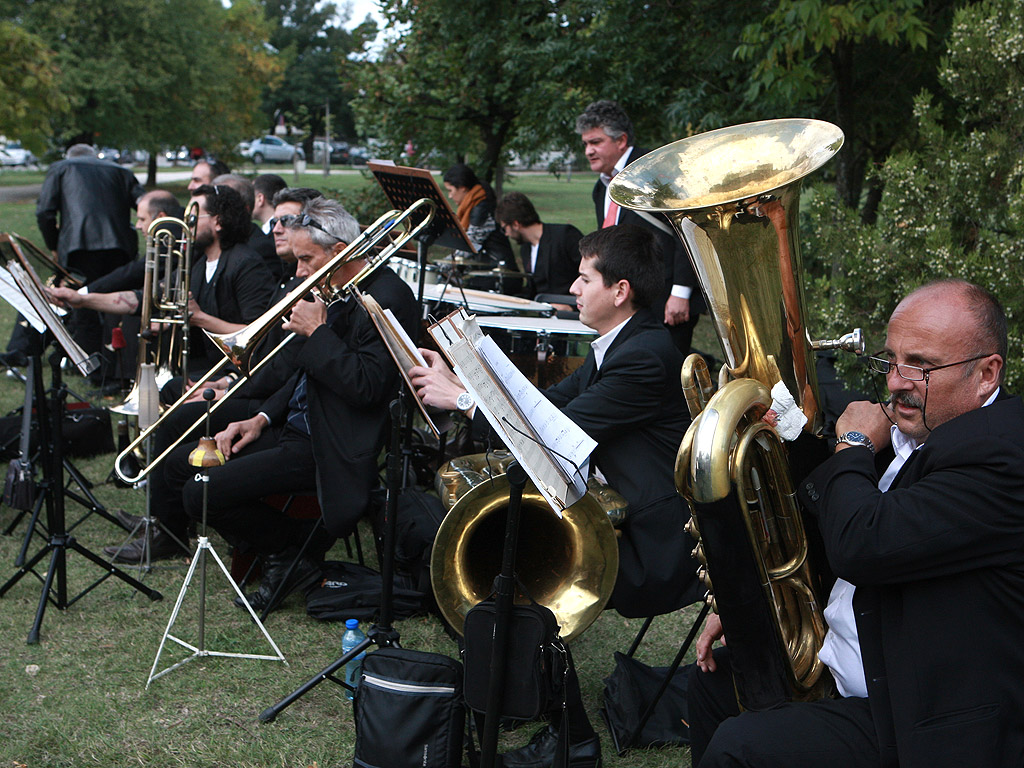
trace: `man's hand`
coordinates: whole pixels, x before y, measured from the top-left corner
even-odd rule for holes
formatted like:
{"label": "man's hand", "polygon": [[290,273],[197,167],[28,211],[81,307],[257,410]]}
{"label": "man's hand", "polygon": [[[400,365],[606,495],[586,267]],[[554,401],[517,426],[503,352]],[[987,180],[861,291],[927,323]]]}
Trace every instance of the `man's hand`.
{"label": "man's hand", "polygon": [[457,397],[466,390],[460,380],[448,367],[440,354],[432,350],[419,349],[429,367],[415,366],[410,369],[409,375],[417,394],[426,405],[447,410],[455,410]]}
{"label": "man's hand", "polygon": [[293,307],[290,314],[283,322],[283,329],[308,338],[318,328],[326,323],[327,307],[318,297],[312,301],[300,300]]}
{"label": "man's hand", "polygon": [[726,645],[724,631],[718,614],[711,612],[708,616],[704,628],[698,638],[696,647],[697,651],[697,666],[705,673],[714,672],[717,668],[712,653],[712,647],[716,641],[720,640],[722,645]]}
{"label": "man's hand", "polygon": [[189,293],[188,305],[189,325],[194,326],[201,329],[206,328],[207,320],[209,316],[200,307],[193,297],[191,293]]}
{"label": "man's hand", "polygon": [[[890,443],[890,428],[893,421],[893,416],[890,406],[886,404],[873,403],[866,401],[856,401],[849,404],[837,421],[836,428],[836,434],[841,435],[849,431],[857,431],[867,436],[878,451]],[[839,444],[837,450],[853,447],[846,444]]]}
{"label": "man's hand", "polygon": [[84,300],[84,296],[76,290],[65,287],[44,287],[47,297],[50,302],[58,306],[66,308],[71,308],[80,306]]}
{"label": "man's hand", "polygon": [[241,451],[244,447],[259,438],[267,423],[262,415],[257,415],[247,420],[230,424],[214,438],[218,449],[223,453],[226,458]]}
{"label": "man's hand", "polygon": [[670,295],[665,305],[664,325],[678,325],[687,322],[690,317],[690,301],[688,299]]}

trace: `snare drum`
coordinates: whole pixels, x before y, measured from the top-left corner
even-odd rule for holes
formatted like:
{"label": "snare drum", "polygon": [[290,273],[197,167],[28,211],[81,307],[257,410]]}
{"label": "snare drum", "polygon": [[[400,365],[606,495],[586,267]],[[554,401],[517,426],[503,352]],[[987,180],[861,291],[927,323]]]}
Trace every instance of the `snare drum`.
{"label": "snare drum", "polygon": [[530,380],[540,388],[548,387],[560,381],[584,362],[590,344],[598,335],[595,331],[577,320],[548,317],[478,317],[477,322]]}
{"label": "snare drum", "polygon": [[[416,260],[393,257],[388,260],[388,266],[404,281],[413,288],[414,292],[418,289],[419,273],[419,266]],[[440,270],[437,266],[427,263],[425,273],[425,284],[438,284],[441,280]]]}

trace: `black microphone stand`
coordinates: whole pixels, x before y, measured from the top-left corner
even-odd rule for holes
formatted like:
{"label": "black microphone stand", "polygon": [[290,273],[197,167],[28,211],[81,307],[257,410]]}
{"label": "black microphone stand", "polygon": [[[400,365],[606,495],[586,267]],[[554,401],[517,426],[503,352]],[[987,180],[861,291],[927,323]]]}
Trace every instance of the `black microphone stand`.
{"label": "black microphone stand", "polygon": [[407,393],[402,383],[397,398],[390,403],[391,443],[387,464],[387,488],[381,557],[381,608],[379,620],[368,630],[366,639],[334,661],[301,686],[278,702],[264,710],[259,716],[260,722],[272,722],[282,711],[326,679],[353,691],[351,686],[334,674],[372,645],[380,647],[400,647],[399,634],[392,626],[393,617],[394,555],[398,498],[405,484],[408,450],[403,448],[403,426]]}
{"label": "black microphone stand", "polygon": [[[65,402],[68,391],[62,380],[61,363],[64,355],[56,353],[51,356],[51,400],[47,401],[42,372],[41,353],[34,356],[31,364],[40,434],[40,461],[43,471],[43,479],[39,485],[44,493],[47,512],[47,529],[49,538],[47,544],[23,565],[0,589],[0,598],[23,577],[30,573],[42,580],[42,589],[35,619],[28,635],[27,644],[38,644],[40,630],[47,605],[51,603],[63,611],[112,575],[153,600],[163,599],[161,593],[146,586],[84,547],[72,536],[66,526],[64,499],[65,492],[62,424]],[[76,552],[102,569],[105,573],[75,597],[68,599],[66,564],[68,550]],[[51,560],[43,578],[33,569],[49,554]]]}

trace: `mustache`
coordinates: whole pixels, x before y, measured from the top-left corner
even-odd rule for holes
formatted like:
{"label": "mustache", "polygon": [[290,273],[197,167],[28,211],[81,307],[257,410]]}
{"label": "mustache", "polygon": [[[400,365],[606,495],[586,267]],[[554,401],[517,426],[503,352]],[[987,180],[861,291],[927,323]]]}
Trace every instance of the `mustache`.
{"label": "mustache", "polygon": [[920,409],[923,409],[924,405],[924,401],[913,394],[908,392],[899,392],[892,395],[890,403],[894,404],[898,403],[907,407],[912,407]]}

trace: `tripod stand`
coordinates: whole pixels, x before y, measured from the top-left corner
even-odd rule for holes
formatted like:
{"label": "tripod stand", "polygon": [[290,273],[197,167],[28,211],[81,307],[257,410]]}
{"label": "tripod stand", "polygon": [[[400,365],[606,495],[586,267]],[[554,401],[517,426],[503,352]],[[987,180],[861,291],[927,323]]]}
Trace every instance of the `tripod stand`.
{"label": "tripod stand", "polygon": [[388,455],[387,470],[387,491],[385,507],[384,535],[381,557],[381,611],[379,620],[367,633],[366,639],[323,669],[319,673],[283,699],[263,711],[259,716],[260,722],[272,722],[282,711],[326,679],[344,687],[350,687],[335,675],[344,665],[364,652],[370,645],[385,646],[399,646],[399,634],[392,626],[393,616],[394,554],[398,497],[403,487],[406,475],[405,466],[407,455],[402,439],[406,392],[403,386],[398,396],[390,405],[391,431],[391,447]]}
{"label": "tripod stand", "polygon": [[[51,603],[60,610],[64,610],[111,576],[115,576],[154,601],[163,598],[158,591],[152,590],[81,545],[70,533],[66,526],[64,499],[63,414],[68,389],[64,386],[61,370],[61,354],[55,353],[51,358],[51,401],[47,401],[42,372],[41,355],[33,355],[31,367],[40,432],[40,462],[43,469],[43,479],[40,484],[47,511],[48,544],[19,568],[18,572],[0,588],[0,598],[25,575],[31,573],[42,581],[42,589],[35,619],[28,635],[27,644],[37,644],[47,604]],[[68,549],[76,552],[102,569],[105,573],[75,597],[68,599],[66,564]],[[44,577],[40,577],[33,568],[50,554],[49,566]]]}

